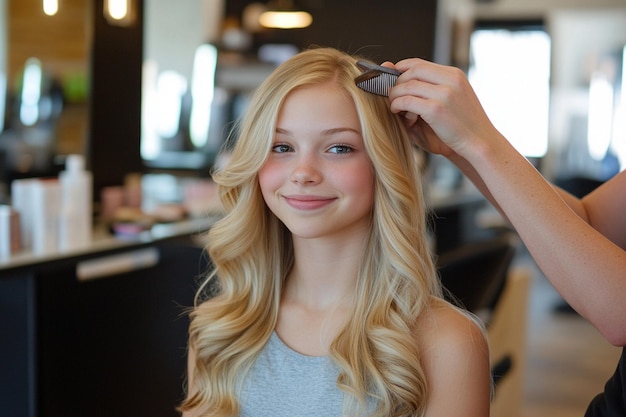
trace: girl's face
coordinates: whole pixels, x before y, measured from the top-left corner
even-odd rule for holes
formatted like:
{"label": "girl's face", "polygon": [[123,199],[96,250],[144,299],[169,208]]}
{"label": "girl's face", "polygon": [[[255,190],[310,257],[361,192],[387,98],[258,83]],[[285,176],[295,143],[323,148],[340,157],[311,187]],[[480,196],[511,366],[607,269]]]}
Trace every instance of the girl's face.
{"label": "girl's face", "polygon": [[288,95],[278,116],[272,150],[266,162],[259,172],[259,181],[264,199],[269,208],[286,226],[296,238],[339,237],[352,237],[355,233],[361,236],[368,232],[374,195],[374,172],[363,143],[359,119],[354,103],[334,84],[328,83],[294,90]]}

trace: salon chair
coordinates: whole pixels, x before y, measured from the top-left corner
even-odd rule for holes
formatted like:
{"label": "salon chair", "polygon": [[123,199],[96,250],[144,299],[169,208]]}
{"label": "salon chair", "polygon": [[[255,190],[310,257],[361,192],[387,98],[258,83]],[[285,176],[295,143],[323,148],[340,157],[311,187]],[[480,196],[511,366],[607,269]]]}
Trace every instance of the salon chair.
{"label": "salon chair", "polygon": [[491,417],[516,417],[520,415],[523,402],[523,392],[525,371],[527,362],[526,357],[526,344],[528,303],[532,276],[528,270],[514,266],[508,274],[502,291],[495,305],[487,327],[487,333],[490,349],[490,360],[494,385],[494,393],[491,403]]}
{"label": "salon chair", "polygon": [[491,407],[491,417],[515,417],[519,412],[522,402],[524,372],[526,365],[525,351],[527,312],[531,277],[528,271],[512,265],[519,240],[516,234],[510,231],[500,231],[490,238],[468,243],[440,255],[437,262],[441,280],[449,300],[476,314],[485,324],[490,347],[490,360],[494,391]]}
{"label": "salon chair", "polygon": [[517,235],[509,231],[496,233],[491,237],[465,243],[460,246],[442,253],[437,257],[437,265],[441,281],[446,291],[446,296],[454,303],[459,304],[471,312],[479,314],[485,310],[492,309],[505,284],[506,278],[515,254],[518,243]]}

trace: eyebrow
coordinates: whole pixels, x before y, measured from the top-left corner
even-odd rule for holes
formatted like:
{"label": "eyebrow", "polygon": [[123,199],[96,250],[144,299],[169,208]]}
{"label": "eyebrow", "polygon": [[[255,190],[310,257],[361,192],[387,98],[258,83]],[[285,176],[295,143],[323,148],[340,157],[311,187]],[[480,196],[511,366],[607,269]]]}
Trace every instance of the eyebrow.
{"label": "eyebrow", "polygon": [[[337,127],[339,128],[334,128],[328,129],[321,131],[322,135],[332,135],[345,132],[351,132],[355,133],[359,135],[362,133],[352,128],[346,127]],[[277,127],[276,129],[276,133],[283,134],[290,136],[292,135],[290,131],[288,130]]]}

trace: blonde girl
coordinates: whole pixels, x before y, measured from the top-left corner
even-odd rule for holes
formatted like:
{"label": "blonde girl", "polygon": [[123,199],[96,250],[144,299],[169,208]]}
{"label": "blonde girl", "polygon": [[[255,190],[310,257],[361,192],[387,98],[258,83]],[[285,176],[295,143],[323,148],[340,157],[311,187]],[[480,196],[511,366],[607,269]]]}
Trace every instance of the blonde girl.
{"label": "blonde girl", "polygon": [[481,417],[489,415],[490,378],[487,346],[483,330],[470,317],[444,301],[427,241],[425,205],[414,152],[400,117],[390,111],[388,99],[364,92],[355,86],[354,79],[360,72],[353,57],[329,47],[305,50],[278,67],[254,93],[228,163],[214,175],[226,214],[209,232],[208,252],[214,265],[191,314],[187,397],[180,407],[184,416],[368,416]]}

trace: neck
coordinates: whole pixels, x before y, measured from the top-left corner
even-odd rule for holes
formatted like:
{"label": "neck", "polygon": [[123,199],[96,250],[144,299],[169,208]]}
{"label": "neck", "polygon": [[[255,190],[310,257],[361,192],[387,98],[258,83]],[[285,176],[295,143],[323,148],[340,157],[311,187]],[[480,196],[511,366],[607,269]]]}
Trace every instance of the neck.
{"label": "neck", "polygon": [[357,282],[358,270],[355,266],[335,263],[327,264],[314,263],[310,264],[304,264],[296,263],[285,284],[283,299],[304,306],[308,309],[322,311],[331,309],[353,296]]}
{"label": "neck", "polygon": [[315,242],[303,240],[294,241],[295,257],[294,266],[286,282],[284,297],[288,297],[292,302],[298,302],[311,308],[323,310],[334,307],[354,294],[357,279],[362,262],[363,252],[363,240],[352,244],[344,242],[340,245],[323,242]]}
{"label": "neck", "polygon": [[299,352],[315,356],[327,354],[331,343],[344,326],[351,315],[359,270],[362,263],[365,238],[361,235],[360,239],[353,237],[349,239],[294,239],[294,266],[286,280],[282,297],[276,331],[287,344]]}

